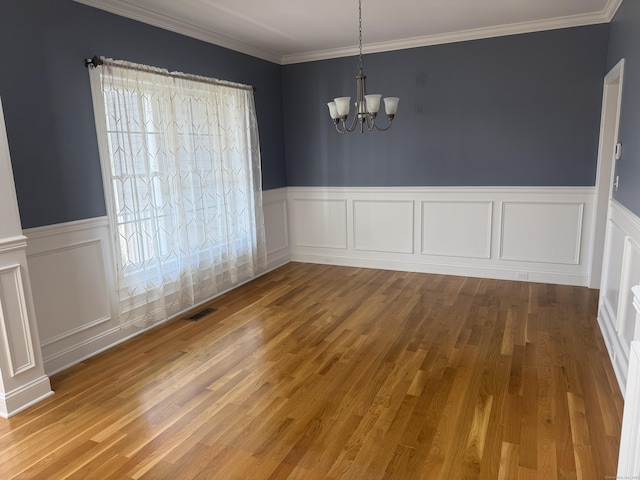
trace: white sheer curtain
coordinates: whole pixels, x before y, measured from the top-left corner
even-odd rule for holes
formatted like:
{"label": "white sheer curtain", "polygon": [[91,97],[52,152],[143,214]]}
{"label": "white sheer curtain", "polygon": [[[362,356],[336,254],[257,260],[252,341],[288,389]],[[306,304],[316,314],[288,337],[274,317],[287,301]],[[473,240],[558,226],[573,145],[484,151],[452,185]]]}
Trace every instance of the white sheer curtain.
{"label": "white sheer curtain", "polygon": [[181,74],[175,74],[156,68],[105,59],[102,66],[89,68],[108,212],[114,237],[120,317],[122,326],[141,325],[162,320],[210,298],[217,293],[254,277],[266,268],[266,248],[262,205],[259,141],[252,88],[246,86]]}

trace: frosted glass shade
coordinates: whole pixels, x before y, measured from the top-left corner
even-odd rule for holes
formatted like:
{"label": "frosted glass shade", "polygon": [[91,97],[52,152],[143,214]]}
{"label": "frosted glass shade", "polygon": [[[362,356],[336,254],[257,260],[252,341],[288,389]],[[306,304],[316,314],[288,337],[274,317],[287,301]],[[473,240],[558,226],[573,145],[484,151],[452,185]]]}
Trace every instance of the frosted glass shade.
{"label": "frosted glass shade", "polygon": [[387,115],[394,115],[397,113],[399,98],[397,97],[386,97],[385,99],[384,97],[385,110]]}
{"label": "frosted glass shade", "polygon": [[334,99],[339,116],[348,116],[348,115],[350,111],[350,101],[351,97],[339,97]]}
{"label": "frosted glass shade", "polygon": [[339,116],[336,104],[335,102],[330,102],[327,104],[328,106],[331,118],[335,120],[335,119],[339,118]]}
{"label": "frosted glass shade", "polygon": [[380,106],[380,102],[382,95],[378,94],[370,94],[365,96],[367,112],[370,113],[378,113]]}

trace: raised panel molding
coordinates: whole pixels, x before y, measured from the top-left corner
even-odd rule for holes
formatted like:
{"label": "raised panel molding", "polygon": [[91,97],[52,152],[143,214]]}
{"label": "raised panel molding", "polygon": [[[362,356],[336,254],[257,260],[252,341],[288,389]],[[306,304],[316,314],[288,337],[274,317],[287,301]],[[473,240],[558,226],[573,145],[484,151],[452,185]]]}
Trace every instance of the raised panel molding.
{"label": "raised panel molding", "polygon": [[636,312],[634,308],[632,290],[640,281],[640,219],[614,199],[609,204],[602,274],[602,279],[598,312],[598,321],[621,391],[626,395],[626,388],[628,378],[628,373],[632,341],[637,340]]}
{"label": "raised panel molding", "polygon": [[0,269],[0,323],[3,347],[10,370],[10,375],[14,377],[35,367],[35,353],[33,347],[25,294],[23,284],[20,265],[14,265]]}
{"label": "raised panel molding", "polygon": [[[111,239],[107,217],[95,218],[25,230],[24,234],[28,237],[27,259],[31,275],[31,281],[45,369],[48,373],[54,373],[86,357],[91,348],[85,346],[106,331],[119,328],[117,315],[115,283],[113,269]],[[65,352],[67,356],[61,356],[59,352]]]}
{"label": "raised panel molding", "polygon": [[521,202],[503,202],[501,215],[500,258],[504,260],[511,260],[529,262],[579,265],[584,203]]}
{"label": "raised panel molding", "polygon": [[[291,212],[291,259],[295,261],[400,270],[587,286],[589,274],[588,260],[591,246],[591,232],[595,189],[590,187],[288,187]],[[538,239],[513,234],[513,227],[517,225],[507,206],[505,248],[502,248],[503,224],[503,205],[522,205],[523,222],[530,222],[542,229],[541,234],[554,241],[553,250],[546,243],[541,251]],[[536,218],[541,215],[549,215],[548,220]]]}
{"label": "raised panel molding", "polygon": [[[32,285],[37,309],[41,310],[44,318],[39,325],[41,346],[44,347],[110,320],[112,317],[102,240],[95,238],[29,256],[29,262],[32,279]],[[55,274],[56,282],[50,282],[51,276]],[[82,296],[76,293],[82,291]]]}
{"label": "raised panel molding", "polygon": [[634,307],[634,299],[631,288],[640,283],[640,246],[631,236],[627,236],[624,241],[623,260],[621,274],[621,284],[625,287],[620,289],[619,310],[617,321],[616,330],[623,340],[623,345],[626,347],[627,353],[631,343],[634,339],[636,323],[636,311]]}
{"label": "raised panel molding", "polygon": [[422,201],[422,231],[421,254],[428,255],[450,256],[488,259],[491,255],[491,238],[493,201],[478,201],[474,202],[460,201]]}
{"label": "raised panel molding", "polygon": [[414,253],[414,202],[401,200],[382,201],[376,200],[356,200],[352,201],[353,209],[353,250],[360,250],[393,253],[405,253],[410,254]]}
{"label": "raised panel molding", "polygon": [[263,192],[263,205],[267,244],[267,253],[272,254],[289,248],[288,237],[287,197],[284,189],[272,190]]}
{"label": "raised panel molding", "polygon": [[296,247],[307,247],[331,249],[347,249],[347,200],[340,199],[294,198],[292,202],[292,223],[294,243]]}

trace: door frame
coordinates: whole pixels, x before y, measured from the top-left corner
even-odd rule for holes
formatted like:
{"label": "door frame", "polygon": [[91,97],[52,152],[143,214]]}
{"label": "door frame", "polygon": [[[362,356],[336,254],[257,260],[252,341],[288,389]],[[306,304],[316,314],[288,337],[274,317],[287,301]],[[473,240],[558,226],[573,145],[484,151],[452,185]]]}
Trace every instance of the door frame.
{"label": "door frame", "polygon": [[593,230],[593,237],[590,260],[589,277],[589,288],[599,289],[601,285],[605,252],[605,240],[610,199],[612,198],[614,179],[616,168],[614,156],[616,144],[618,143],[624,72],[625,59],[623,58],[608,72],[604,79],[602,107],[596,177]]}

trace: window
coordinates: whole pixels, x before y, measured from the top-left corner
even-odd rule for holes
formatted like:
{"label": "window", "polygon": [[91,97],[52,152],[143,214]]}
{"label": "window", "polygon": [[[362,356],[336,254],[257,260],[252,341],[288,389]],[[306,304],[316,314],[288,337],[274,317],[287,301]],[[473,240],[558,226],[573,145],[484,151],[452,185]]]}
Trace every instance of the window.
{"label": "window", "polygon": [[105,59],[103,66],[90,69],[105,191],[114,241],[121,320],[124,325],[139,324],[161,320],[206,300],[221,291],[255,276],[266,266],[266,253],[261,199],[259,146],[253,94],[250,87],[180,74],[171,74],[164,70]]}

